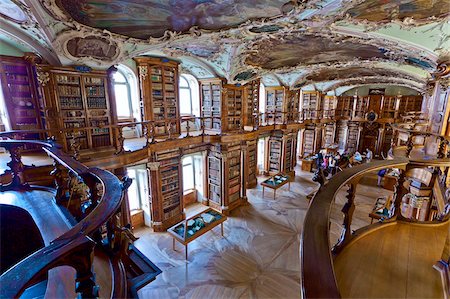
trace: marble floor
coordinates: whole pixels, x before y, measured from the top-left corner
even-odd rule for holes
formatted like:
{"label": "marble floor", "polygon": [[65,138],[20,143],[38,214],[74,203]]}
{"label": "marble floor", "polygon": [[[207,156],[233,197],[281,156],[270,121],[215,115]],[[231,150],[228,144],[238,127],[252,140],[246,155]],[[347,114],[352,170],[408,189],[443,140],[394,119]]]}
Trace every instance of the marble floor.
{"label": "marble floor", "polygon": [[[318,185],[311,181],[312,173],[302,172],[297,168],[297,175],[289,192],[287,186],[277,190],[277,197],[274,201],[271,192],[267,190],[263,199],[261,185],[247,191],[249,205],[241,207],[233,211],[224,226],[224,238],[220,233],[220,226],[214,229],[189,244],[189,256],[187,261],[184,257],[184,247],[176,242],[176,251],[172,251],[172,238],[166,233],[155,233],[149,228],[142,228],[134,232],[141,238],[134,243],[138,248],[162,269],[163,273],[153,282],[139,291],[139,298],[300,298],[301,290],[300,275],[299,242],[303,226],[303,222],[308,206],[307,195],[317,190]],[[355,226],[370,224],[369,211],[373,205],[374,199],[380,192],[381,188],[366,186],[361,186],[357,191],[357,208],[355,214]],[[338,194],[332,213],[333,229],[331,239],[339,237],[339,227],[343,217],[340,211],[345,199],[345,189]],[[197,205],[192,212],[187,209],[187,215],[199,212],[202,207]]]}

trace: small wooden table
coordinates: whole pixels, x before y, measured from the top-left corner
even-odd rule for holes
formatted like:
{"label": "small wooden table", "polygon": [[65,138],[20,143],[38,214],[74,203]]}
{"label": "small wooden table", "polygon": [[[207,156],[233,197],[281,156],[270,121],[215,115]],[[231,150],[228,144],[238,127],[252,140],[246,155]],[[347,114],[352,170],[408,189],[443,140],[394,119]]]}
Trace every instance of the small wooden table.
{"label": "small wooden table", "polygon": [[227,217],[221,213],[213,209],[209,208],[208,209],[185,220],[175,225],[168,229],[168,233],[173,236],[173,250],[175,250],[175,240],[176,240],[185,246],[185,259],[188,259],[188,244],[197,238],[216,227],[216,226],[221,225],[221,234],[223,237],[223,222],[227,220]]}
{"label": "small wooden table", "polygon": [[290,192],[290,180],[291,180],[289,176],[281,173],[279,173],[262,182],[260,183],[263,187],[263,194],[262,196],[264,197],[265,186],[266,187],[274,190],[274,194],[273,197],[275,200],[276,194],[276,190],[283,186],[283,185],[288,184],[288,189]]}

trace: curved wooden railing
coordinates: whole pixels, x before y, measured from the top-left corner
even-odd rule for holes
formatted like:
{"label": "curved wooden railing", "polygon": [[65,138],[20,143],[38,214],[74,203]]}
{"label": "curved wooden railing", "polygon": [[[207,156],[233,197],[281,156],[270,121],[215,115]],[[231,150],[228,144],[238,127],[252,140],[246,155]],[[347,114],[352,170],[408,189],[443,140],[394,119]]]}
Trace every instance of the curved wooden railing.
{"label": "curved wooden railing", "polygon": [[[41,147],[55,162],[55,168],[54,172],[56,185],[56,200],[63,194],[57,189],[63,188],[60,177],[63,167],[76,176],[88,186],[91,194],[91,207],[88,213],[74,226],[68,231],[54,240],[47,246],[29,256],[11,268],[0,276],[0,298],[17,298],[23,293],[25,289],[37,282],[46,274],[49,269],[65,265],[73,267],[77,271],[76,290],[82,297],[96,297],[97,295],[93,274],[91,271],[94,245],[101,243],[102,238],[99,232],[102,226],[110,221],[120,210],[124,190],[129,186],[129,181],[120,182],[118,178],[109,172],[96,168],[88,168],[63,152],[55,143],[51,142],[20,140],[4,140],[0,142],[0,147],[5,147],[10,153],[12,161],[8,163],[12,173],[12,179],[9,184],[0,186],[1,191],[14,190],[33,189],[33,186],[28,186],[21,176],[23,165],[21,161],[20,150],[24,145]],[[126,284],[125,288],[115,287],[111,297],[118,298],[126,297]],[[107,234],[110,238],[116,233],[113,226],[109,225]],[[115,273],[117,278],[124,277],[125,273],[119,275]]]}
{"label": "curved wooden railing", "polygon": [[[450,153],[447,149],[450,141],[448,137],[417,130],[404,128],[400,125],[393,125],[394,135],[393,144],[397,145],[399,134],[406,134],[406,148],[405,157],[398,157],[392,160],[376,161],[346,169],[336,175],[325,185],[320,188],[313,198],[305,218],[300,248],[302,268],[302,292],[303,298],[341,298],[334,271],[333,257],[337,255],[354,239],[388,223],[399,221],[417,221],[413,219],[407,219],[401,214],[402,197],[406,193],[403,186],[406,177],[411,169],[418,168],[434,167],[436,170],[445,169],[447,174],[450,166]],[[395,186],[393,200],[389,210],[389,215],[378,223],[367,226],[353,232],[351,231],[352,218],[355,207],[354,199],[357,184],[364,175],[386,168],[397,168],[401,170]],[[330,214],[332,206],[338,191],[345,186],[348,186],[347,201],[342,210],[344,218],[341,236],[337,244],[330,246]],[[412,159],[410,155],[414,144],[414,139],[417,135],[434,139],[438,144],[434,159]],[[418,222],[424,224],[448,221],[450,216],[450,205],[448,201],[445,207],[433,221]]]}

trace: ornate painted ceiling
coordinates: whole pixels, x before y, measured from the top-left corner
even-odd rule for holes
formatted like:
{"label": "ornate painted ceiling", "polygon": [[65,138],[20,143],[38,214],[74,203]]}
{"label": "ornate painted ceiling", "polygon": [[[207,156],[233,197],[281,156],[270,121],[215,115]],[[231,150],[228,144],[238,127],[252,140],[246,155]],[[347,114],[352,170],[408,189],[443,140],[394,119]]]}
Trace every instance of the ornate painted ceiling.
{"label": "ornate painted ceiling", "polygon": [[343,87],[375,83],[396,84],[424,92],[428,81],[440,62],[450,61],[450,0],[290,0],[45,0],[0,0],[0,40],[8,40],[39,53],[51,64],[84,64],[97,68],[105,68],[118,63],[132,64],[131,58],[140,55],[164,56],[181,61],[181,71],[190,73],[199,78],[219,76],[226,78],[230,83],[244,83],[259,76],[266,85],[284,85],[294,88],[305,88],[309,86],[327,91]]}

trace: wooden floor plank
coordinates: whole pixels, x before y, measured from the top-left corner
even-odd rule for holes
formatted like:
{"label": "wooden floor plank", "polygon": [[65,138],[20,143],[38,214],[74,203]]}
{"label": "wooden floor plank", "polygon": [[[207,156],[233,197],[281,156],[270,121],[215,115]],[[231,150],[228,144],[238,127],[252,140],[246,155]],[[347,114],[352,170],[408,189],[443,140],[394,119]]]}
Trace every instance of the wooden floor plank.
{"label": "wooden floor plank", "polygon": [[344,298],[442,298],[442,289],[438,273],[431,267],[439,259],[443,249],[448,229],[448,224],[437,227],[409,224],[397,224],[374,232],[350,244],[335,260],[335,270],[339,287]]}

